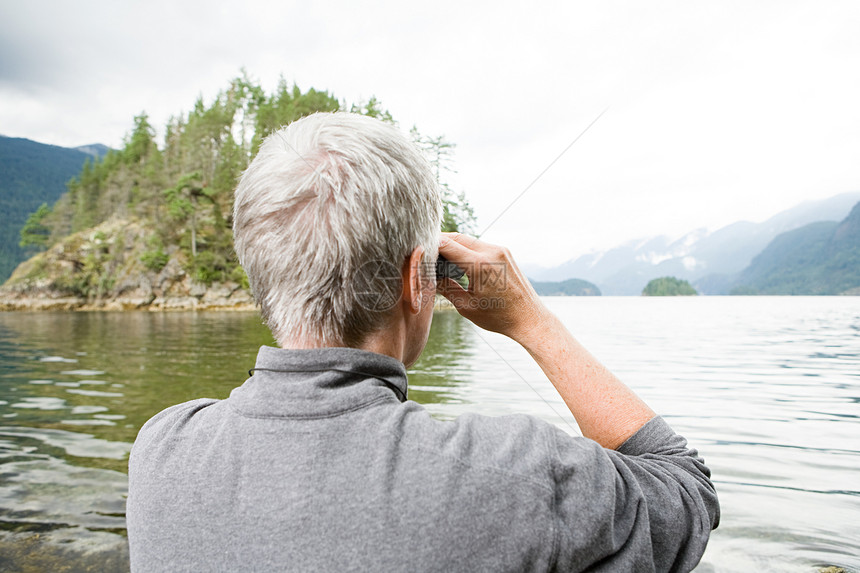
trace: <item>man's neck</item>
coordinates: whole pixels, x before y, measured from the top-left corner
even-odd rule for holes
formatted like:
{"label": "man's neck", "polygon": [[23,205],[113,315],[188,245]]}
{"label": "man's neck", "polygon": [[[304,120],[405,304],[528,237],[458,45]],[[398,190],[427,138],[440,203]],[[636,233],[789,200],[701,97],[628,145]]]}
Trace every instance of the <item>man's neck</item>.
{"label": "man's neck", "polygon": [[[392,357],[402,362],[405,360],[405,341],[404,328],[401,321],[391,321],[391,323],[379,330],[366,336],[361,343],[352,347]],[[332,347],[345,347],[345,344],[331,343],[326,343],[316,340],[306,340],[288,339],[279,342],[280,347],[288,349],[306,349]]]}

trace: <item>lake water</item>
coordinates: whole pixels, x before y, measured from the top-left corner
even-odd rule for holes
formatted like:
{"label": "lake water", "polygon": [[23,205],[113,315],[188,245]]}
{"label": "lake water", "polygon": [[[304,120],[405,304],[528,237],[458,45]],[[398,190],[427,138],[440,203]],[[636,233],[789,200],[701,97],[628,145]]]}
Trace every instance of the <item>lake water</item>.
{"label": "lake water", "polygon": [[[860,571],[860,297],[687,297],[681,298],[587,297],[546,299],[575,335],[698,449],[713,472],[722,506],[722,521],[697,572],[812,571],[829,564]],[[127,571],[124,513],[127,455],[139,427],[153,414],[171,404],[199,397],[223,398],[245,379],[260,345],[273,343],[256,315],[248,313],[0,313],[0,570]],[[438,418],[451,418],[469,410],[496,416],[525,411],[575,434],[575,423],[551,385],[522,349],[504,337],[477,330],[453,312],[437,312],[427,349],[410,373],[410,398],[422,403]]]}

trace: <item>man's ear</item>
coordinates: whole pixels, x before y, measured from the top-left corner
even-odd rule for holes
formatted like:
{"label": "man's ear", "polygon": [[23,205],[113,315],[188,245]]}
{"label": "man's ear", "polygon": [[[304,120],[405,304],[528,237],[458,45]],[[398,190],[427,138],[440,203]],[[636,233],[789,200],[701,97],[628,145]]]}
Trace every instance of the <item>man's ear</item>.
{"label": "man's ear", "polygon": [[423,281],[427,278],[423,276],[422,262],[424,253],[423,248],[419,246],[413,250],[404,263],[402,271],[402,299],[408,311],[413,314],[418,314],[425,303],[423,289]]}

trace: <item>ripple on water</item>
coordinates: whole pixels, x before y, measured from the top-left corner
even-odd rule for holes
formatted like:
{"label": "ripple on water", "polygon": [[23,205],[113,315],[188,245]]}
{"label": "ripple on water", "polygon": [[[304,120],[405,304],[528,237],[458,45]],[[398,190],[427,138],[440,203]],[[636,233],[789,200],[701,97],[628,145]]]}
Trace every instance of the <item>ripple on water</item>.
{"label": "ripple on water", "polygon": [[44,356],[39,358],[39,362],[54,363],[77,363],[79,360],[71,358],[67,358],[60,356]]}
{"label": "ripple on water", "polygon": [[74,414],[96,414],[96,413],[108,411],[108,408],[103,406],[85,405],[80,405],[72,408],[71,413]]}
{"label": "ripple on water", "polygon": [[53,410],[60,410],[66,408],[66,401],[60,398],[52,397],[26,397],[20,402],[15,403],[10,406],[14,408],[35,409],[48,411]]}
{"label": "ripple on water", "polygon": [[31,454],[28,449],[2,440],[0,450],[15,454],[15,460],[2,464],[4,478],[0,485],[0,550],[6,570],[79,570],[118,571],[127,570],[127,542],[125,536],[125,498],[127,494],[127,480],[123,473],[108,470],[78,467],[56,458]]}
{"label": "ripple on water", "polygon": [[92,417],[99,419],[112,420],[121,420],[126,419],[126,416],[121,414],[96,414]]}
{"label": "ripple on water", "polygon": [[68,455],[80,457],[88,457],[114,459],[120,460],[125,459],[131,448],[131,444],[124,442],[117,442],[96,438],[91,435],[55,429],[34,428],[23,426],[0,426],[0,436],[23,438],[27,438],[39,441],[47,445],[63,449]]}
{"label": "ripple on water", "polygon": [[75,426],[115,426],[116,424],[110,420],[100,419],[83,419],[65,420],[61,420],[62,425],[63,424]]}
{"label": "ripple on water", "polygon": [[105,371],[98,370],[84,369],[76,369],[72,370],[62,371],[61,373],[65,375],[82,376],[97,376],[105,374]]}
{"label": "ripple on water", "polygon": [[68,393],[91,397],[108,397],[106,398],[121,397],[125,394],[114,392],[108,392],[92,390],[78,389],[68,389],[66,390]]}
{"label": "ripple on water", "polygon": [[90,380],[86,379],[73,382],[58,382],[54,383],[55,386],[76,388],[85,385],[106,385],[108,382],[97,380]]}

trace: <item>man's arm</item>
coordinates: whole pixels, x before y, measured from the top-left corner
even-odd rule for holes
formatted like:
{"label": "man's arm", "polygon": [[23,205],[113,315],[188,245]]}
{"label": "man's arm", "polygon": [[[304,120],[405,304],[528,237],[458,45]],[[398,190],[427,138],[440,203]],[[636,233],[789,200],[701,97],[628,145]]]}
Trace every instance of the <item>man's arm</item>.
{"label": "man's arm", "polygon": [[[558,551],[552,570],[637,571],[688,571],[695,567],[704,552],[711,530],[719,523],[719,504],[707,467],[695,451],[640,399],[580,345],[554,315],[546,308],[507,250],[459,234],[444,234],[439,253],[467,270],[470,281],[467,291],[448,278],[438,288],[454,305],[460,313],[480,327],[507,335],[524,346],[542,368],[571,410],[584,435],[603,447],[571,437],[552,427],[554,457],[551,463],[556,503],[554,517]],[[504,265],[505,281],[497,280],[500,265]],[[497,298],[496,304],[477,304],[486,298]]]}
{"label": "man's arm", "polygon": [[[542,302],[527,279],[518,268],[508,250],[458,233],[443,233],[439,250],[441,255],[466,269],[470,283],[467,291],[450,278],[443,279],[438,286],[440,292],[451,301],[460,313],[479,327],[506,335],[521,344],[533,357],[553,384],[574,416],[584,436],[607,448],[616,449],[656,415],[647,405],[584,348]],[[474,304],[479,299],[497,299],[501,304],[489,305]],[[503,264],[505,281],[498,281],[498,270]]]}

